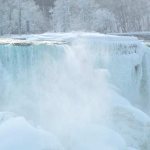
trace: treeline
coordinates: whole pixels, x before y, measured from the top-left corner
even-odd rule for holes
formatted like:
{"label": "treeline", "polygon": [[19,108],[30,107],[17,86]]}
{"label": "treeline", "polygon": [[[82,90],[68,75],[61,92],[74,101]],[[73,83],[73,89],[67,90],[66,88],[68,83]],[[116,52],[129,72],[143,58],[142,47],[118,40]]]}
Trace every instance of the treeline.
{"label": "treeline", "polygon": [[0,35],[7,34],[20,34],[37,33],[48,32],[46,31],[53,32],[59,32],[82,31],[87,31],[92,32],[94,31],[103,33],[116,32],[125,32],[146,31],[150,31],[150,1],[148,0],[87,0],[29,0],[0,0]]}
{"label": "treeline", "polygon": [[0,33],[1,35],[6,34],[17,34],[34,33],[38,33],[43,32],[48,29],[47,24],[47,22],[44,15],[43,14],[38,5],[36,5],[34,0],[0,0]]}
{"label": "treeline", "polygon": [[54,9],[53,10],[53,17],[54,30],[57,31],[83,30],[86,31],[95,31],[104,33],[113,32],[125,32],[146,31],[150,31],[150,1],[148,0],[74,0],[76,1],[68,0],[56,0]]}

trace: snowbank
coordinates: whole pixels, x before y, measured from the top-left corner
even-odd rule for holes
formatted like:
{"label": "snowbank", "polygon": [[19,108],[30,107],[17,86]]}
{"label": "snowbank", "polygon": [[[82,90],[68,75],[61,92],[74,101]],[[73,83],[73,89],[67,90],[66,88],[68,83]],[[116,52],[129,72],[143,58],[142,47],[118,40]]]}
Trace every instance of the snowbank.
{"label": "snowbank", "polygon": [[127,147],[125,142],[123,138],[118,134],[112,130],[108,128],[96,125],[88,125],[84,127],[74,131],[73,132],[72,136],[69,141],[69,145],[68,149],[75,150],[100,150],[98,149],[105,150],[127,150]]}
{"label": "snowbank", "polygon": [[56,137],[51,134],[40,129],[37,129],[31,126],[24,118],[20,117],[17,117],[9,119],[8,120],[3,122],[0,126],[0,149],[3,150],[63,150],[63,148],[61,145],[58,141]]}

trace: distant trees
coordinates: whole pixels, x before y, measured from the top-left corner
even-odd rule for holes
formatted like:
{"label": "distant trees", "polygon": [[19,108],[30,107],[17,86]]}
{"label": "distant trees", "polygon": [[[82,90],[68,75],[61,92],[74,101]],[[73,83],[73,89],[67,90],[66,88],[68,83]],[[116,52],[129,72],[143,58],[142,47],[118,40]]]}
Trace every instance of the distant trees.
{"label": "distant trees", "polygon": [[52,18],[53,22],[53,26],[54,30],[60,32],[60,31],[65,32],[69,31],[70,30],[70,26],[71,12],[71,4],[70,0],[60,0],[55,2],[55,6],[53,10]]}
{"label": "distant trees", "polygon": [[35,4],[38,4],[40,8],[46,17],[49,17],[50,13],[49,15],[49,9],[53,8],[54,6],[54,1],[56,0],[33,0],[37,3]]}
{"label": "distant trees", "polygon": [[125,32],[146,31],[150,30],[150,0],[0,0],[0,34],[13,34],[36,33],[40,33],[48,31],[62,32],[77,31],[87,31],[89,32],[94,31],[103,33],[118,32]]}
{"label": "distant trees", "polygon": [[37,33],[43,31],[43,32],[47,30],[45,23],[44,17],[38,6],[37,6],[33,0],[0,0],[1,5],[0,6],[0,20],[1,18],[0,27],[0,34],[14,34],[33,33]]}
{"label": "distant trees", "polygon": [[117,21],[114,14],[112,13],[107,9],[98,9],[94,12],[93,13],[93,18],[92,31],[101,32],[99,33],[104,33],[117,32]]}
{"label": "distant trees", "polygon": [[81,0],[72,1],[68,0],[58,0],[55,2],[55,6],[53,10],[53,14],[52,17],[55,31],[64,32],[75,30],[90,31],[109,32],[110,32],[116,28],[115,25],[115,18],[113,14],[107,10],[105,9],[100,9],[94,0],[85,0],[87,1]]}
{"label": "distant trees", "polygon": [[[52,19],[54,25],[54,29],[55,31],[66,32],[72,30],[81,30],[81,29],[86,31],[86,30],[88,31],[90,27],[88,23],[90,22],[92,16],[91,13],[92,9],[90,8],[94,5],[90,5],[92,4],[92,0],[87,0],[84,4],[82,0],[71,1],[69,0],[59,0],[55,2],[55,6],[53,10]],[[80,4],[80,5],[77,4],[81,3]]]}
{"label": "distant trees", "polygon": [[69,0],[56,0],[53,11],[53,16],[52,14],[53,22],[54,26],[53,26],[55,31],[60,31],[64,32],[73,30],[92,31],[96,31],[105,33],[110,32],[126,32],[143,31],[150,30],[150,4],[149,0],[95,0],[77,0],[73,1]]}
{"label": "distant trees", "polygon": [[99,7],[104,8],[106,8],[114,14],[116,19],[117,19],[117,24],[118,32],[129,32],[142,31],[146,31],[150,30],[150,26],[148,25],[150,21],[149,19],[150,15],[150,1],[148,0],[111,0],[102,0],[100,1],[96,0],[96,1],[99,5]]}

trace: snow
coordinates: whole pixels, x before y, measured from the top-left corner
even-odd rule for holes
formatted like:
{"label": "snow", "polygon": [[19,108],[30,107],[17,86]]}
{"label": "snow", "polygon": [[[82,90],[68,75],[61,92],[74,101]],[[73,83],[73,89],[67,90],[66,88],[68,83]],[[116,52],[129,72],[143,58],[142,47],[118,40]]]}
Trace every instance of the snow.
{"label": "snow", "polygon": [[3,122],[0,126],[0,149],[7,150],[21,150],[19,149],[26,150],[63,150],[63,148],[59,142],[58,141],[56,137],[49,133],[37,128],[32,127],[24,118],[20,117],[15,117],[17,118],[12,118],[8,120]]}
{"label": "snow", "polygon": [[131,106],[118,106],[120,105],[113,107],[113,126],[115,130],[116,131],[123,136],[123,137],[127,143],[127,145],[132,146],[138,149],[143,149],[144,146],[149,144],[149,138],[150,124],[150,120],[149,116],[144,113],[138,109],[135,108]]}
{"label": "snow", "polygon": [[93,150],[93,149],[96,150],[102,149],[103,150],[125,150],[127,149],[126,144],[123,138],[118,134],[112,130],[108,128],[96,125],[91,125],[74,131],[74,133],[69,142],[69,149],[74,150]]}
{"label": "snow", "polygon": [[0,124],[4,122],[5,121],[10,120],[8,119],[12,118],[17,116],[13,113],[7,112],[0,112]]}
{"label": "snow", "polygon": [[[1,86],[0,91],[2,101],[1,110],[5,111],[0,113],[0,149],[9,150],[46,150],[44,149],[61,150],[65,149],[74,150],[144,150],[149,150],[150,133],[149,100],[150,71],[149,58],[149,49],[140,41],[136,38],[132,37],[125,37],[92,33],[47,33],[40,35],[31,35],[13,36],[8,39],[4,38],[0,40],[1,43],[0,48],[0,75]],[[6,113],[7,111],[15,113]],[[23,45],[27,43],[31,45]]]}
{"label": "snow", "polygon": [[3,40],[15,40],[19,39],[23,41],[21,42],[28,41],[72,41],[74,39],[79,39],[77,38],[83,37],[87,39],[87,38],[90,39],[97,39],[101,41],[105,41],[109,40],[109,42],[114,41],[116,41],[117,39],[118,42],[123,40],[126,41],[131,42],[130,39],[131,41],[132,39],[132,43],[138,39],[134,37],[127,37],[111,35],[107,35],[107,36],[104,34],[95,33],[93,32],[94,33],[79,32],[63,33],[59,32],[61,33],[50,33],[46,32],[48,33],[39,34],[23,35],[6,35],[0,38]]}

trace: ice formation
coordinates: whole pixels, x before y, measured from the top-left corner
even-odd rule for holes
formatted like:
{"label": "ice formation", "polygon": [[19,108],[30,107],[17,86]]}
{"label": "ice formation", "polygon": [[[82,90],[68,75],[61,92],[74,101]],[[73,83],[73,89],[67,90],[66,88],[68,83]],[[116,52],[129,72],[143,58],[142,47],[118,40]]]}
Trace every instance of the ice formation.
{"label": "ice formation", "polygon": [[[53,34],[47,33],[42,35],[36,35],[13,37],[9,39],[4,38],[0,40],[0,88],[1,102],[0,109],[2,113],[0,113],[0,149],[9,150],[18,150],[22,149],[35,150],[53,150],[58,149],[63,150],[67,149],[72,150],[140,150],[150,150],[150,119],[149,115],[150,87],[150,64],[149,59],[150,53],[148,47],[136,38],[132,37],[124,37],[104,35],[99,34],[83,33]],[[9,144],[6,142],[9,140]]]}

